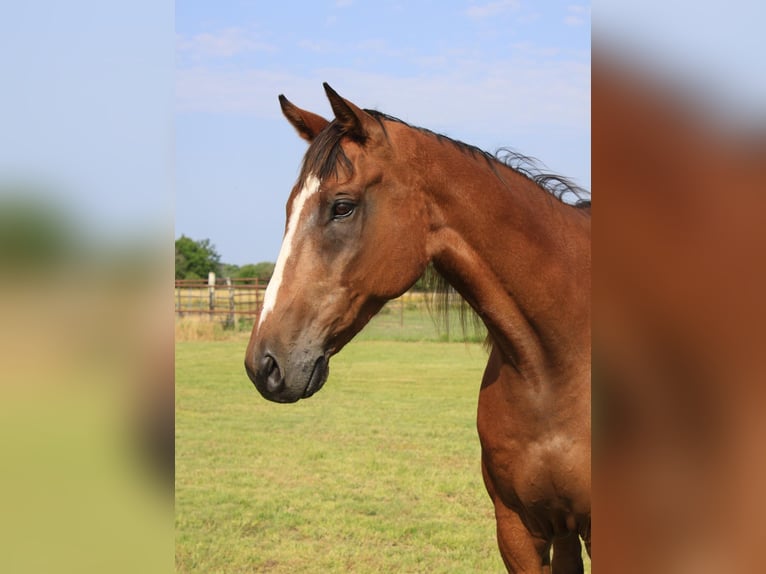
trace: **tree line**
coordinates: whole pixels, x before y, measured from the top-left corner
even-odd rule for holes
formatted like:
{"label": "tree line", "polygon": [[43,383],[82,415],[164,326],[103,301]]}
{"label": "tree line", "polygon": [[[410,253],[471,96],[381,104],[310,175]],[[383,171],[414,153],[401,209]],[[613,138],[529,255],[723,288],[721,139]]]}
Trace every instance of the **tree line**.
{"label": "tree line", "polygon": [[[194,240],[182,234],[181,237],[175,240],[175,279],[207,279],[210,270],[220,277],[241,278],[257,278],[261,281],[266,282],[270,280],[274,270],[275,264],[271,262],[262,262],[240,266],[220,262],[220,256],[209,239]],[[430,291],[435,278],[435,273],[430,269],[414,284],[413,289],[417,291]]]}
{"label": "tree line", "polygon": [[275,263],[269,262],[263,262],[252,264],[247,264],[240,266],[221,262],[220,255],[209,239],[195,240],[183,235],[175,240],[175,279],[207,279],[209,272],[213,272],[218,276],[236,278],[257,278],[263,281],[268,281],[273,273]]}

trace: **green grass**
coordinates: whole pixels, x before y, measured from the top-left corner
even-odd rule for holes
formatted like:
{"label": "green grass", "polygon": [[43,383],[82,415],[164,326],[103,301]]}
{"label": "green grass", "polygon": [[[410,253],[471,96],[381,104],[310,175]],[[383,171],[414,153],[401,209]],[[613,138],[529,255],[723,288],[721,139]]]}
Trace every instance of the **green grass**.
{"label": "green grass", "polygon": [[476,401],[487,353],[478,344],[355,340],[331,361],[331,375],[325,387],[313,398],[288,406],[263,401],[244,373],[243,359],[246,342],[241,340],[176,343],[176,571],[181,572],[369,573],[392,572],[505,572],[496,544],[493,509],[480,477],[480,448],[475,427]]}
{"label": "green grass", "polygon": [[354,342],[331,362],[331,376],[325,388],[313,398],[290,406],[265,402],[250,384],[241,365],[245,346],[240,342],[179,342],[176,353],[176,563],[178,572],[504,572],[495,541],[493,511],[481,481],[479,444],[475,428],[476,397],[486,355],[478,345],[424,343]]}
{"label": "green grass", "polygon": [[482,327],[478,329],[473,327],[469,318],[464,328],[461,319],[459,308],[455,306],[451,307],[448,316],[444,317],[437,314],[436,319],[424,303],[408,303],[402,300],[394,300],[382,309],[355,338],[360,341],[375,341],[380,340],[418,342],[422,341],[455,342],[469,341],[474,342],[482,342],[486,336],[486,330]]}
{"label": "green grass", "polygon": [[[452,306],[447,317],[437,314],[436,320],[426,304],[420,300],[415,302],[398,299],[387,304],[355,338],[355,341],[458,342],[483,342],[486,336],[486,331],[482,326],[475,328],[469,318],[464,329],[458,306]],[[252,330],[253,320],[252,316],[238,315],[237,320],[233,325],[223,325],[227,315],[217,315],[212,321],[206,313],[196,314],[187,313],[183,318],[176,317],[176,340],[215,340],[230,339],[238,333],[248,333]]]}

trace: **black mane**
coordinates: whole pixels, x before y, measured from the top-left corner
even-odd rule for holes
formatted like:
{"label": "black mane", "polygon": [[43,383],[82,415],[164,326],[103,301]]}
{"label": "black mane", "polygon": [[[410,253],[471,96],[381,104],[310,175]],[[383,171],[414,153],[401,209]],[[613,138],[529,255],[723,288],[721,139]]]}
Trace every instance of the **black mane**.
{"label": "black mane", "polygon": [[[496,169],[498,163],[509,168],[530,180],[559,200],[579,208],[587,209],[591,206],[590,193],[564,177],[543,171],[540,162],[534,158],[519,153],[509,148],[502,148],[494,155],[473,146],[427,129],[413,126],[397,118],[375,110],[363,110],[379,122],[385,132],[385,121],[398,123],[434,137],[439,141],[451,144],[465,154],[484,159],[502,180]],[[336,175],[339,163],[349,172],[354,167],[346,156],[340,144],[344,134],[342,126],[334,119],[312,142],[305,155],[300,175],[301,184],[305,181],[309,174],[313,173],[322,180],[331,175]]]}
{"label": "black mane", "polygon": [[[448,143],[467,155],[485,160],[500,180],[504,182],[498,166],[505,166],[522,175],[560,201],[571,205],[585,215],[590,216],[590,193],[563,177],[542,171],[538,160],[503,147],[494,155],[473,146],[427,129],[413,126],[399,119],[375,110],[363,110],[378,121],[386,134],[385,121],[396,122],[436,138],[440,142]],[[478,316],[438,271],[430,263],[419,285],[432,296],[427,301],[433,317],[437,324],[448,324],[451,310],[458,312],[464,339],[485,335],[486,329]],[[339,165],[350,172],[354,168],[340,145],[344,132],[337,120],[333,120],[317,135],[305,154],[299,178],[299,186],[303,186],[310,173],[322,180],[337,173]],[[486,344],[491,343],[487,337]]]}

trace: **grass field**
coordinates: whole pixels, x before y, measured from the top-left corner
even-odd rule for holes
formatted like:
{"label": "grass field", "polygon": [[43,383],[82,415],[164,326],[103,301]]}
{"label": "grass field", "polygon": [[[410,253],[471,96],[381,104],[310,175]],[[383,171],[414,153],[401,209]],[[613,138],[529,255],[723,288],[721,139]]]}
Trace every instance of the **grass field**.
{"label": "grass field", "polygon": [[[465,341],[482,342],[487,335],[483,325],[475,326],[471,320],[461,316],[458,305],[452,306],[447,316],[438,315],[435,319],[427,304],[421,299],[413,301],[403,298],[388,303],[356,337],[355,341],[375,341],[379,340],[417,342],[427,341],[438,342],[461,342]],[[230,340],[248,334],[252,328],[252,317],[242,316],[228,328],[224,326],[225,316],[218,316],[212,320],[205,314],[194,315],[188,314],[183,318],[176,320],[176,341],[201,340]]]}
{"label": "grass field", "polygon": [[243,356],[247,338],[244,332],[221,341],[179,341],[176,346],[176,571],[214,573],[274,572],[278,573],[505,572],[495,541],[493,510],[481,480],[479,443],[475,427],[476,400],[486,355],[480,344],[370,340],[389,337],[384,315],[330,362],[330,378],[321,393],[292,405],[279,405],[262,400],[244,373]]}

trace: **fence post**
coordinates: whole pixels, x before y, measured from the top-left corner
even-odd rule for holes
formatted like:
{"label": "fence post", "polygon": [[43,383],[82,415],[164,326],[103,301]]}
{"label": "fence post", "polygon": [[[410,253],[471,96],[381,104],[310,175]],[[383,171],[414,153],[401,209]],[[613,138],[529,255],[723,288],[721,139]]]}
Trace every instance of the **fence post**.
{"label": "fence post", "polygon": [[215,303],[215,284],[216,278],[215,273],[211,271],[208,275],[208,285],[209,305],[209,309],[210,319],[214,319]]}
{"label": "fence post", "polygon": [[231,278],[227,276],[226,281],[229,297],[229,313],[227,317],[227,324],[233,328],[236,328],[235,305],[235,292],[233,287]]}
{"label": "fence post", "polygon": [[257,319],[260,313],[261,301],[261,294],[260,279],[256,276],[254,285],[255,297],[255,315],[254,320]]}

